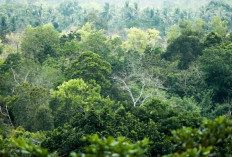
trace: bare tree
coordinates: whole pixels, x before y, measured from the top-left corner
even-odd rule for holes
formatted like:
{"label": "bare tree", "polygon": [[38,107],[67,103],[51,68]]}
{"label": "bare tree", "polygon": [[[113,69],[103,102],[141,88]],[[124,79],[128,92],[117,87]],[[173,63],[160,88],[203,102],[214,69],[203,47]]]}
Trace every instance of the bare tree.
{"label": "bare tree", "polygon": [[142,106],[153,97],[156,96],[160,96],[159,94],[159,90],[161,89],[165,89],[162,84],[158,77],[153,74],[148,72],[147,70],[143,68],[142,62],[141,60],[142,56],[140,56],[140,57],[136,59],[132,57],[129,59],[129,63],[128,65],[124,70],[125,72],[114,74],[112,78],[114,80],[118,83],[118,88],[128,93],[132,102],[135,108],[137,106]]}
{"label": "bare tree", "polygon": [[0,114],[1,114],[6,117],[7,117],[11,126],[14,127],[13,123],[10,116],[8,109],[8,105],[6,104],[4,108],[4,112],[2,107],[0,104]]}
{"label": "bare tree", "polygon": [[35,86],[42,86],[49,89],[53,87],[54,82],[61,76],[60,70],[44,65],[42,66],[32,61],[25,61],[15,68],[11,68],[10,70],[11,70],[12,79],[14,80],[14,85],[12,90],[14,91],[14,87],[15,87],[23,83],[28,82],[30,85]]}

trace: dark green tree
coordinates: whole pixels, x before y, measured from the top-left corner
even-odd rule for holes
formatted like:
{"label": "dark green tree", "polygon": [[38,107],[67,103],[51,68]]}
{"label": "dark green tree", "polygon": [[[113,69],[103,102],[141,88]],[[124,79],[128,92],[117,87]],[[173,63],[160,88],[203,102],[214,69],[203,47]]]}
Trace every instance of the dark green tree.
{"label": "dark green tree", "polygon": [[218,34],[214,32],[209,33],[206,37],[206,38],[204,42],[204,46],[207,47],[215,46],[219,44],[221,44],[222,40],[222,37]]}
{"label": "dark green tree", "polygon": [[203,46],[200,42],[198,38],[194,36],[190,36],[182,35],[175,40],[168,46],[166,51],[163,55],[163,57],[167,60],[171,61],[175,61],[179,60],[179,62],[178,67],[181,69],[187,69],[193,61],[194,62],[198,57],[198,56],[202,55]]}
{"label": "dark green tree", "polygon": [[68,79],[82,78],[84,81],[88,82],[91,80],[95,80],[97,84],[99,84],[102,88],[106,88],[109,87],[110,83],[108,79],[109,76],[111,72],[111,68],[110,64],[106,61],[103,60],[98,54],[91,52],[84,52],[80,54],[77,59],[73,61],[66,71],[66,75]]}
{"label": "dark green tree", "polygon": [[204,73],[204,77],[205,81],[209,88],[213,90],[214,97],[213,95],[213,97],[214,101],[219,102],[229,102],[231,98],[232,73],[232,66],[230,60],[231,62],[232,56],[231,49],[226,49],[218,47],[210,47],[204,51],[203,56],[201,56],[199,60],[200,62],[200,68]]}
{"label": "dark green tree", "polygon": [[102,137],[114,136],[113,137],[123,136],[129,139],[133,142],[147,138],[152,142],[150,151],[147,153],[153,156],[167,154],[173,151],[173,147],[170,142],[166,136],[171,134],[170,130],[175,129],[179,129],[183,126],[187,126],[196,127],[202,120],[199,114],[191,111],[185,111],[176,109],[161,101],[156,99],[155,99],[141,107],[133,107],[133,105],[129,105],[124,103],[123,105],[113,104],[105,104],[101,109],[97,109],[94,107],[89,108],[89,110],[85,110],[85,112],[76,112],[74,116],[70,118],[70,122],[62,127],[58,127],[58,128],[48,132],[46,140],[42,141],[42,146],[49,149],[51,151],[58,151],[59,155],[63,155],[68,154],[72,151],[78,152],[83,151],[83,147],[87,144],[80,140],[82,137],[91,134],[97,134]]}
{"label": "dark green tree", "polygon": [[36,130],[52,130],[54,127],[54,122],[51,109],[50,110],[49,106],[44,105],[40,105],[36,111],[35,118],[36,122],[35,120],[34,124],[35,122],[34,127],[33,129]]}
{"label": "dark green tree", "polygon": [[[48,95],[47,90],[42,87],[30,87],[28,83],[23,83],[21,84],[15,88],[14,95],[10,97],[10,96],[6,98],[6,103],[9,104],[9,108],[12,115],[13,123],[17,126],[22,126],[26,129],[30,131],[38,131],[38,129],[42,130],[46,130],[54,128],[53,127],[51,113],[50,115],[49,110],[43,110],[43,108],[41,105],[44,105],[48,107]],[[38,116],[38,111],[41,115],[43,111],[45,111],[43,119],[37,119],[39,115]],[[47,125],[42,125],[45,124],[46,121]]]}

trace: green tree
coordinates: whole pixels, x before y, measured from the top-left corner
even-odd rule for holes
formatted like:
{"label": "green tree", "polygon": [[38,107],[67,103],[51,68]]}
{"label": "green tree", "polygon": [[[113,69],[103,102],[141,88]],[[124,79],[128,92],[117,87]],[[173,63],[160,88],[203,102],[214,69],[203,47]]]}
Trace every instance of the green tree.
{"label": "green tree", "polygon": [[168,46],[166,51],[163,55],[163,57],[167,60],[171,61],[175,61],[179,60],[179,62],[178,67],[181,69],[187,69],[193,61],[195,61],[198,57],[198,56],[202,55],[203,46],[200,42],[198,38],[194,36],[189,36],[183,35],[179,37],[171,43]]}
{"label": "green tree", "polygon": [[90,84],[86,83],[81,79],[73,79],[66,82],[56,88],[58,88],[58,90],[52,90],[51,92],[51,96],[52,100],[50,104],[51,108],[52,108],[55,115],[55,124],[59,126],[65,123],[65,122],[69,122],[70,120],[74,115],[78,113],[86,115],[86,113],[84,113],[92,108],[100,109],[106,104],[112,104],[113,102],[108,98],[104,98],[100,95],[101,89],[101,87],[92,81],[92,83]]}
{"label": "green tree", "polygon": [[44,105],[40,105],[38,109],[35,110],[37,110],[35,116],[35,120],[37,121],[33,122],[36,124],[34,124],[34,128],[32,129],[37,130],[52,130],[54,127],[54,123],[51,108],[50,110],[49,106]]}
{"label": "green tree", "polygon": [[77,0],[74,0],[70,1],[64,2],[60,4],[58,9],[65,17],[69,17],[75,13],[78,13],[81,9],[81,7],[79,5]]}
{"label": "green tree", "polygon": [[52,66],[54,65],[49,64],[45,61],[43,65],[31,59],[26,58],[22,58],[18,61],[17,62],[12,59],[18,59],[13,57],[10,59],[14,61],[14,62],[10,64],[6,63],[4,64],[3,68],[7,68],[5,69],[5,73],[9,75],[6,77],[8,77],[12,87],[10,88],[13,88],[18,85],[22,83],[27,82],[32,86],[42,86],[45,88],[49,89],[53,88],[62,77],[61,69],[57,68],[59,67],[53,68]]}
{"label": "green tree", "polygon": [[27,156],[32,157],[51,157],[51,156],[46,149],[41,148],[40,146],[36,146],[36,145],[30,142],[26,142],[22,139],[19,138],[15,139],[16,138],[8,139],[3,139],[1,135],[0,138],[0,156],[7,157]]}
{"label": "green tree", "polygon": [[78,30],[79,35],[80,33],[81,39],[83,42],[87,41],[89,37],[91,34],[92,33],[94,33],[94,30],[92,28],[92,24],[87,22],[85,25],[84,24],[80,30]]}
{"label": "green tree", "polygon": [[[48,106],[48,95],[47,90],[41,87],[30,87],[28,83],[25,83],[21,84],[15,88],[14,95],[11,97],[7,97],[6,99],[6,103],[8,103],[13,116],[13,121],[16,126],[22,126],[26,129],[32,131],[37,131],[37,129],[46,130],[49,128],[46,124],[43,129],[43,127],[37,128],[36,125],[43,126],[43,122],[46,121],[48,122],[52,120],[51,116],[44,117],[44,119],[42,120],[37,121],[38,114],[36,114],[36,112],[40,112],[41,114],[41,107],[39,106],[43,105]],[[50,122],[50,129],[53,126]],[[45,114],[49,115],[49,112]],[[49,118],[47,119],[45,121],[45,118]]]}
{"label": "green tree", "polygon": [[167,79],[164,84],[164,86],[169,88],[169,90],[168,92],[173,94],[177,94],[181,97],[186,97],[184,96],[190,97],[194,96],[193,97],[197,98],[198,93],[200,93],[205,90],[205,89],[207,86],[204,79],[204,73],[201,69],[198,63],[194,63],[191,65],[190,65],[188,69],[184,70],[179,70],[175,67],[177,63],[175,62],[170,65],[172,69],[172,71],[167,73]]}
{"label": "green tree", "polygon": [[1,39],[0,41],[0,56],[2,54],[3,50],[3,45]]}
{"label": "green tree", "polygon": [[0,67],[0,74],[1,72],[0,79],[0,89],[1,95],[3,95],[5,96],[12,93],[12,88],[14,85],[13,81],[14,81],[12,76],[11,78],[11,68],[16,68],[20,64],[21,56],[18,54],[9,54],[5,60],[1,60]]}
{"label": "green tree", "polygon": [[6,42],[6,37],[7,33],[9,33],[8,25],[8,21],[7,16],[3,15],[1,18],[0,23],[0,37],[3,42]]}
{"label": "green tree", "polygon": [[189,155],[193,153],[192,151],[200,153],[198,156],[209,156],[213,155],[220,156],[230,156],[232,152],[231,145],[232,145],[231,141],[232,128],[231,130],[232,125],[232,121],[228,119],[225,117],[219,117],[212,121],[209,121],[205,120],[201,125],[199,128],[193,128],[185,127],[182,129],[175,131],[171,132],[173,133],[172,141],[173,140],[175,144],[178,151],[178,153],[169,156],[179,156],[178,154],[183,157],[182,153],[187,154],[189,153]]}
{"label": "green tree", "polygon": [[24,36],[22,40],[21,47],[23,55],[26,57],[37,60],[38,61],[41,63],[45,61],[49,56],[53,57],[56,56],[56,52],[59,45],[59,33],[56,31],[54,29],[51,25],[43,25],[45,26],[34,27],[36,28],[30,27],[30,26],[26,28],[24,32]]}
{"label": "green tree", "polygon": [[[91,144],[87,147],[86,148],[86,153],[80,155],[80,156],[88,157],[92,157],[96,156],[100,157],[111,156],[117,156],[115,155],[122,157],[126,156],[129,157],[144,157],[148,155],[144,155],[148,152],[149,148],[149,140],[147,139],[145,139],[141,141],[137,141],[136,143],[132,143],[128,140],[123,137],[119,137],[116,139],[115,139],[112,137],[111,137],[100,139],[98,135],[95,134],[84,138],[85,141],[89,141]],[[71,157],[78,157],[79,155],[76,154],[77,153],[73,153],[72,152]]]}
{"label": "green tree", "polygon": [[81,39],[80,45],[83,52],[87,51],[91,51],[96,53],[102,57],[103,59],[108,60],[108,56],[110,55],[110,50],[107,44],[107,38],[105,37],[103,33],[105,31],[101,30],[97,30],[93,29],[93,27],[92,23],[86,23],[81,29],[77,31],[80,35]]}
{"label": "green tree", "polygon": [[91,82],[89,81],[94,80],[103,88],[106,88],[110,86],[110,82],[109,82],[108,78],[111,72],[111,68],[110,64],[106,61],[103,60],[98,54],[91,52],[84,52],[80,54],[77,59],[73,61],[66,71],[66,75],[68,79],[72,79],[81,78],[87,82]]}
{"label": "green tree", "polygon": [[137,51],[140,52],[144,52],[145,50],[148,46],[152,48],[152,49],[156,46],[157,42],[162,38],[159,35],[159,31],[158,31],[155,29],[148,29],[147,32],[145,32],[137,28],[130,28],[128,31],[128,39],[123,44],[124,49],[129,50]]}
{"label": "green tree", "polygon": [[113,12],[109,3],[105,3],[103,11],[101,14],[101,18],[105,21],[103,22],[107,22],[105,23],[109,22],[111,19],[112,21],[113,14],[112,16],[112,12]]}
{"label": "green tree", "polygon": [[228,31],[228,27],[227,29],[228,22],[224,20],[224,22],[219,16],[215,16],[212,22],[211,23],[212,31],[218,33],[220,36],[225,37]]}
{"label": "green tree", "polygon": [[213,90],[214,96],[213,95],[213,100],[217,102],[226,102],[230,101],[231,97],[231,91],[230,93],[232,81],[232,69],[230,61],[232,57],[231,49],[230,48],[226,49],[218,47],[210,47],[205,50],[203,54],[204,55],[199,58],[200,64],[200,68],[204,73],[204,79],[209,88]]}
{"label": "green tree", "polygon": [[221,44],[222,42],[222,37],[218,34],[214,32],[209,33],[206,37],[206,38],[204,42],[204,46],[208,47],[215,46],[218,44]]}
{"label": "green tree", "polygon": [[178,25],[174,25],[170,27],[168,32],[167,33],[168,42],[171,42],[175,40],[181,35],[179,26]]}
{"label": "green tree", "polygon": [[133,107],[133,105],[124,103],[125,104],[114,104],[106,103],[101,109],[91,108],[84,113],[77,111],[75,115],[71,119],[69,123],[61,127],[59,127],[47,133],[46,139],[42,142],[42,146],[49,149],[51,151],[57,151],[59,155],[70,154],[68,153],[72,151],[79,152],[83,152],[83,147],[89,144],[82,141],[81,142],[81,138],[90,134],[97,134],[101,137],[105,137],[112,136],[114,137],[123,136],[133,142],[133,143],[139,140],[142,140],[146,137],[152,142],[150,151],[146,152],[152,156],[167,154],[173,151],[173,147],[166,136],[171,134],[170,130],[179,129],[183,126],[197,127],[202,120],[198,112],[179,110],[178,107],[174,108],[160,100],[154,98],[153,100],[141,107]]}
{"label": "green tree", "polygon": [[80,45],[79,42],[78,42],[74,40],[70,40],[72,41],[67,41],[61,46],[59,51],[59,55],[71,58],[73,58],[78,54],[79,54],[80,49]]}

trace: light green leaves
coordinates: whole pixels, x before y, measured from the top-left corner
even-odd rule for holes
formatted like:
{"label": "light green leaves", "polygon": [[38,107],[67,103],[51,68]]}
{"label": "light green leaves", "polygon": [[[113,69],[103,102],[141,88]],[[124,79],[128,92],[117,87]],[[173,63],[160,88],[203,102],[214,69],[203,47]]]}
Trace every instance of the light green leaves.
{"label": "light green leaves", "polygon": [[[96,134],[86,137],[82,140],[88,141],[92,144],[87,147],[86,148],[86,154],[82,154],[79,156],[88,157],[96,157],[94,156],[103,157],[143,157],[147,156],[145,154],[149,149],[149,144],[150,144],[149,140],[145,138],[144,140],[139,141],[135,143],[131,143],[130,141],[123,137],[119,137],[116,139],[112,138],[114,137],[102,138],[102,139]],[[71,156],[74,157],[78,157],[79,155],[72,153]]]}
{"label": "light green leaves", "polygon": [[220,36],[225,37],[228,31],[228,26],[227,28],[228,23],[227,21],[223,21],[219,16],[215,16],[212,22],[211,21],[211,25],[213,32],[214,32],[218,33]]}
{"label": "light green leaves", "polygon": [[127,41],[122,44],[123,48],[128,51],[129,50],[137,51],[140,52],[144,52],[147,47],[148,46],[152,48],[153,49],[154,47],[161,38],[159,35],[159,31],[158,31],[155,29],[148,29],[147,32],[145,32],[140,29],[133,27],[128,30],[128,37]]}

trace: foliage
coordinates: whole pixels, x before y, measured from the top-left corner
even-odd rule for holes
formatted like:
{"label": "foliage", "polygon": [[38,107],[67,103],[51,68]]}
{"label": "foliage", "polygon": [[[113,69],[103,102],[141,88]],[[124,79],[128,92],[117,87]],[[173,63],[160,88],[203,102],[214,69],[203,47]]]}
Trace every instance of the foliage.
{"label": "foliage", "polygon": [[[232,75],[231,71],[232,27],[232,4],[229,0],[217,1],[184,0],[146,1],[135,0],[126,2],[122,0],[109,2],[104,4],[107,0],[97,0],[93,3],[88,0],[73,0],[61,2],[60,0],[7,0],[0,3],[0,134],[0,156],[69,156],[71,151],[73,156],[224,156],[231,155],[231,113],[232,101],[231,96]],[[202,119],[213,119],[223,115],[229,118],[219,118],[213,121],[202,122]],[[50,155],[46,149],[55,153]],[[172,130],[174,136],[170,138]]]}
{"label": "foliage", "polygon": [[211,149],[212,151],[212,147],[208,147],[206,148],[199,148],[187,149],[186,152],[180,153],[182,154],[177,153],[163,156],[166,157],[187,157],[185,156],[194,157],[199,157],[197,156],[204,157],[208,157],[210,154]]}
{"label": "foliage", "polygon": [[208,47],[213,46],[214,46],[221,43],[222,41],[222,37],[218,34],[214,32],[211,32],[211,33],[207,35],[206,40],[204,42],[204,46]]}
{"label": "foliage", "polygon": [[3,50],[3,45],[1,39],[0,41],[0,56],[2,54]]}
{"label": "foliage", "polygon": [[21,156],[38,157],[50,157],[53,155],[49,155],[48,151],[47,150],[35,145],[32,143],[28,142],[28,143],[26,142],[22,139],[13,139],[15,138],[9,139],[3,139],[1,135],[0,137],[0,155],[4,157],[14,157]]}
{"label": "foliage", "polygon": [[82,52],[85,52],[90,51],[95,53],[102,57],[103,59],[108,61],[108,57],[110,52],[110,50],[107,44],[107,38],[103,35],[104,30],[99,30],[93,29],[91,24],[90,23],[86,23],[81,29],[77,31],[80,35],[81,39],[80,45],[81,43],[81,48]]}
{"label": "foliage", "polygon": [[202,57],[200,57],[200,61],[201,63],[200,67],[204,73],[204,77],[205,81],[209,87],[209,88],[213,90],[214,96],[214,100],[218,102],[221,102],[230,99],[231,96],[229,90],[230,92],[231,78],[231,67],[230,60],[232,56],[232,54],[229,49],[222,48],[218,47],[212,47],[205,50]]}
{"label": "foliage", "polygon": [[[41,105],[49,107],[48,106],[48,97],[46,89],[45,89],[41,87],[30,87],[28,83],[24,83],[16,87],[14,94],[15,95],[10,97],[10,96],[5,98],[5,103],[9,105],[9,109],[13,114],[14,124],[17,126],[22,126],[27,129],[31,131],[37,131],[37,129],[40,129],[45,130],[53,128],[53,123],[52,123],[48,121],[52,121],[53,118],[49,112],[47,110],[47,116],[44,116],[39,119],[39,121],[37,120],[38,116],[38,112],[41,112]],[[44,125],[44,123],[47,123],[47,121],[49,126]],[[41,126],[43,127],[38,127]]]}
{"label": "foliage", "polygon": [[219,34],[221,36],[226,36],[228,30],[227,26],[228,22],[226,21],[222,21],[220,17],[219,16],[215,16],[211,24],[213,29],[213,32],[215,32]]}
{"label": "foliage", "polygon": [[48,56],[54,57],[55,55],[56,57],[56,50],[58,47],[59,39],[58,35],[59,36],[58,32],[54,30],[54,28],[50,25],[46,25],[44,26],[40,26],[35,28],[31,27],[27,27],[24,32],[24,37],[23,37],[21,45],[24,56],[29,58],[34,59],[40,62],[41,63],[45,61]]}
{"label": "foliage", "polygon": [[143,106],[143,105],[154,97],[161,97],[164,95],[162,89],[165,89],[162,84],[162,82],[155,73],[153,75],[153,71],[149,71],[151,70],[149,64],[147,69],[145,64],[144,63],[144,55],[138,52],[128,52],[124,57],[124,62],[122,63],[123,65],[118,73],[113,74],[113,75],[112,79],[118,84],[115,84],[119,91],[124,91],[126,95],[130,98],[131,103],[136,107],[137,106]]}
{"label": "foliage", "polygon": [[98,54],[91,52],[84,52],[80,54],[76,60],[74,60],[68,68],[66,72],[67,72],[67,78],[73,79],[80,78],[81,78],[87,82],[90,82],[90,80],[94,80],[103,88],[109,87],[110,83],[108,79],[109,76],[111,72],[111,68],[109,63],[101,58]]}
{"label": "foliage", "polygon": [[[219,156],[226,156],[231,154],[231,135],[232,131],[231,127],[232,125],[232,121],[228,119],[225,117],[219,117],[212,121],[204,121],[202,125],[198,128],[187,128],[185,127],[182,129],[175,131],[172,132],[173,134],[172,140],[175,142],[179,154],[183,153],[192,154],[191,149],[196,152],[198,149],[198,153],[202,153],[202,155],[206,156],[210,156],[214,154],[218,155]],[[177,155],[172,155],[175,156]]]}
{"label": "foliage", "polygon": [[161,39],[161,37],[159,35],[159,31],[158,31],[155,29],[148,29],[147,32],[143,32],[143,31],[137,28],[130,28],[128,31],[128,37],[127,41],[123,44],[123,47],[127,50],[131,50],[140,52],[144,52],[145,50],[148,46],[152,48],[153,49],[157,42],[157,41]]}
{"label": "foliage", "polygon": [[179,62],[178,67],[181,69],[187,69],[193,61],[195,61],[198,57],[198,56],[202,55],[202,49],[203,49],[202,45],[197,37],[193,36],[190,36],[182,35],[175,40],[167,47],[167,51],[163,55],[164,58],[170,61],[174,61],[179,60]]}
{"label": "foliage", "polygon": [[[147,156],[144,154],[148,151],[149,147],[149,143],[148,139],[145,139],[141,141],[139,141],[134,144],[132,143],[128,140],[123,137],[119,137],[116,139],[115,139],[112,137],[111,137],[100,139],[98,135],[95,134],[84,138],[84,140],[90,142],[91,144],[84,149],[86,149],[86,153],[80,155],[80,156],[89,157],[96,156],[100,157],[111,156],[118,156],[122,157],[126,156],[131,157],[140,157]],[[79,156],[74,153],[73,153],[70,155],[74,157],[77,156]]]}
{"label": "foliage", "polygon": [[85,113],[76,112],[75,116],[71,119],[70,123],[56,129],[47,133],[46,140],[42,141],[42,146],[47,148],[51,151],[58,151],[59,155],[63,155],[67,154],[72,151],[78,152],[81,151],[83,152],[83,148],[87,144],[80,140],[84,136],[97,133],[99,136],[103,136],[105,137],[114,135],[114,137],[123,136],[129,139],[133,142],[144,139],[144,137],[148,138],[152,142],[150,151],[148,152],[153,156],[159,154],[166,154],[172,151],[173,147],[170,145],[170,141],[166,139],[166,135],[170,135],[170,130],[175,129],[181,128],[183,125],[188,126],[197,126],[201,122],[201,118],[199,114],[191,112],[192,111],[180,113],[179,110],[174,110],[168,105],[159,100],[154,100],[141,107],[134,107],[130,105],[125,105],[123,106],[114,104],[108,105],[103,106],[102,109],[98,110],[95,108],[90,108],[90,110],[83,112]]}
{"label": "foliage", "polygon": [[108,98],[104,98],[100,95],[101,89],[102,88],[93,81],[92,80],[91,84],[86,83],[81,79],[73,79],[66,82],[65,82],[61,85],[57,87],[59,89],[57,91],[53,90],[51,92],[51,96],[52,100],[50,104],[51,109],[52,108],[56,118],[55,120],[55,124],[59,126],[67,122],[78,112],[85,115],[85,112],[89,111],[92,108],[100,109],[101,108],[106,104],[113,104],[113,102]]}

